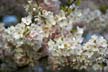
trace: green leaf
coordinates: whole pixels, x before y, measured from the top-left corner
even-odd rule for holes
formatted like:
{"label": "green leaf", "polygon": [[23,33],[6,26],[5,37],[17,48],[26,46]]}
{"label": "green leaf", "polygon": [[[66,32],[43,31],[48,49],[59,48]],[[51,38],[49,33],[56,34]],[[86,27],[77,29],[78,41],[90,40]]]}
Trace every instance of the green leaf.
{"label": "green leaf", "polygon": [[66,6],[61,6],[61,9],[66,12],[67,9]]}
{"label": "green leaf", "polygon": [[27,26],[23,34],[25,36],[26,36],[30,33],[29,28],[28,30]]}
{"label": "green leaf", "polygon": [[71,11],[74,11],[74,7],[73,9],[69,8],[68,7],[67,12],[68,15],[73,12]]}
{"label": "green leaf", "polygon": [[73,33],[77,32],[77,28],[73,28],[71,31],[71,33]]}
{"label": "green leaf", "polygon": [[99,8],[99,9],[102,13],[106,13],[106,11],[108,8],[108,6],[104,5],[101,5]]}
{"label": "green leaf", "polygon": [[70,6],[72,4],[73,0],[68,0],[67,5]]}
{"label": "green leaf", "polygon": [[78,6],[81,4],[81,0],[77,0],[76,3],[77,7]]}

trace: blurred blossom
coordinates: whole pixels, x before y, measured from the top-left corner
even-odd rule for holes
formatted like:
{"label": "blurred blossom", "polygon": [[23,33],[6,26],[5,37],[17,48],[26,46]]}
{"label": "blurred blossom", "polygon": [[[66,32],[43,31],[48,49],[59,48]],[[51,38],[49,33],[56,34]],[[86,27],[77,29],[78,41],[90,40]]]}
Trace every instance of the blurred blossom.
{"label": "blurred blossom", "polygon": [[[99,12],[97,11],[90,11],[89,9],[83,10],[85,11],[76,9],[74,12],[69,15],[67,17],[65,11],[61,11],[56,15],[49,11],[45,10],[39,10],[40,13],[33,16],[29,15],[26,17],[22,18],[22,22],[14,26],[11,26],[3,30],[3,32],[0,32],[3,37],[2,39],[1,37],[0,39],[4,41],[5,43],[2,48],[11,50],[12,52],[12,56],[14,57],[10,57],[8,58],[12,58],[17,66],[22,67],[26,65],[29,66],[33,66],[35,71],[43,72],[43,69],[40,67],[34,67],[34,65],[37,65],[44,61],[45,64],[45,62],[48,63],[52,67],[56,65],[57,67],[59,66],[63,67],[64,66],[69,66],[73,68],[74,69],[81,69],[86,68],[84,69],[93,68],[96,66],[96,68],[102,68],[101,66],[102,62],[106,60],[105,56],[106,57],[108,49],[108,44],[106,39],[104,39],[104,37],[100,35],[91,35],[89,39],[89,40],[84,43],[83,44],[84,39],[82,36],[84,33],[84,27],[82,23],[83,21],[87,24],[85,24],[89,32],[89,25],[91,29],[93,27],[98,27],[100,31],[100,27],[106,28],[104,27],[108,24],[100,22],[100,18],[102,18],[101,14],[96,14]],[[32,22],[31,18],[33,18],[37,21]],[[107,21],[106,17],[103,18]],[[98,24],[100,26],[97,26],[97,22]],[[2,50],[1,53],[2,55]],[[46,59],[48,60],[43,60]]]}
{"label": "blurred blossom", "polygon": [[29,24],[33,21],[31,21],[31,16],[27,16],[29,17],[22,18],[22,22],[26,24],[27,25],[31,25]]}

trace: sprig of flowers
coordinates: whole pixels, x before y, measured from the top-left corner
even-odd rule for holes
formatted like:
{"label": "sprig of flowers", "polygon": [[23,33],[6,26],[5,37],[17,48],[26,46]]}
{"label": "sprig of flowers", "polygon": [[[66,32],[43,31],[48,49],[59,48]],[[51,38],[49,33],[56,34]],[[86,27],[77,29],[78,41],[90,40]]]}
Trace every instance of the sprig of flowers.
{"label": "sprig of flowers", "polygon": [[[54,16],[53,12],[48,11],[38,8],[38,14],[30,15],[24,18],[22,18],[22,22],[18,24],[15,26],[10,26],[9,28],[5,29],[2,27],[3,28],[2,33],[2,38],[5,43],[5,44],[1,47],[5,49],[3,50],[7,50],[11,51],[9,53],[12,51],[13,58],[12,58],[17,65],[20,66],[29,65],[34,66],[32,65],[40,63],[38,62],[40,58],[45,55],[47,55],[50,63],[51,63],[52,67],[53,65],[62,66],[60,67],[68,65],[75,69],[86,69],[92,67],[96,66],[95,65],[101,68],[101,65],[107,60],[106,58],[108,49],[107,42],[104,38],[105,37],[93,35],[90,40],[84,43],[83,39],[85,39],[82,36],[84,32],[84,27],[76,24],[74,23],[84,21],[88,23],[88,24],[93,22],[91,21],[94,20],[98,17],[100,21],[103,16],[98,12],[100,11],[89,12],[89,10],[84,10],[84,12],[83,12],[80,10],[76,10],[72,13],[70,15],[66,15],[66,13],[65,12],[61,10],[59,14],[55,15]],[[43,50],[44,54],[41,52],[40,53],[41,48]],[[107,18],[104,15],[105,19]],[[34,21],[31,20],[34,19]],[[102,24],[101,21],[100,24]]]}

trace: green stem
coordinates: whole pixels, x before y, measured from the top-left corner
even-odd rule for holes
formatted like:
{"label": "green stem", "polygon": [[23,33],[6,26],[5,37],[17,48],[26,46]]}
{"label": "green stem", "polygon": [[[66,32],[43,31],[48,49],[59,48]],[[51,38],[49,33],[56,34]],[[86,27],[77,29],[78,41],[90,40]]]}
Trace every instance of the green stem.
{"label": "green stem", "polygon": [[104,72],[104,67],[102,67],[102,72]]}

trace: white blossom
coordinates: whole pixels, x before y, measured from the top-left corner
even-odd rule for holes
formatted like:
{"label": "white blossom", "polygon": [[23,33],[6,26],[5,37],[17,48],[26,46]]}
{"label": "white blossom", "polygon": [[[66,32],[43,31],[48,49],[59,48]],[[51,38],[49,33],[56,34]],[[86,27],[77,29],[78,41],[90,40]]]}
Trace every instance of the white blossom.
{"label": "white blossom", "polygon": [[26,25],[30,25],[31,21],[32,23],[31,18],[32,20],[31,16],[26,16],[28,17],[22,18],[22,22]]}

